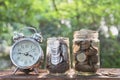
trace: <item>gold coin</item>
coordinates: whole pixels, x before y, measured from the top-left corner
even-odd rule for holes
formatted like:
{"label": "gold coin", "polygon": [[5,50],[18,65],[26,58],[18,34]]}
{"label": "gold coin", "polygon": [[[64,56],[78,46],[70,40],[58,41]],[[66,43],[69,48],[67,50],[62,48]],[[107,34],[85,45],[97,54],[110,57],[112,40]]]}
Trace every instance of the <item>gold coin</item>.
{"label": "gold coin", "polygon": [[79,52],[80,46],[76,45],[75,45],[72,47],[74,48],[73,51],[75,54],[78,50]]}
{"label": "gold coin", "polygon": [[86,55],[83,53],[81,53],[77,55],[77,60],[80,62],[84,62],[86,59]]}

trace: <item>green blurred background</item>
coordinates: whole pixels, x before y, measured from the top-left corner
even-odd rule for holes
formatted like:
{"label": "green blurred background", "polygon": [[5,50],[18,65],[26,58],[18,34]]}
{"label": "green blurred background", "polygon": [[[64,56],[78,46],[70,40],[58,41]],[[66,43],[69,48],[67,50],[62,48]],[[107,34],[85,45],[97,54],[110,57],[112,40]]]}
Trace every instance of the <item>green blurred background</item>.
{"label": "green blurred background", "polygon": [[62,36],[69,37],[70,39],[70,48],[72,48],[73,33],[75,30],[79,30],[83,28],[86,29],[90,29],[99,31],[100,47],[101,67],[107,67],[119,68],[120,66],[120,16],[120,0],[0,0],[0,70],[6,69],[10,69],[12,66],[12,64],[9,57],[9,51],[13,42],[12,38],[13,34],[14,31],[18,31],[20,29],[24,27],[33,27],[37,29],[37,30],[41,32],[44,38],[44,42],[41,45],[44,51],[44,54],[46,51],[46,41],[48,37],[57,36]]}

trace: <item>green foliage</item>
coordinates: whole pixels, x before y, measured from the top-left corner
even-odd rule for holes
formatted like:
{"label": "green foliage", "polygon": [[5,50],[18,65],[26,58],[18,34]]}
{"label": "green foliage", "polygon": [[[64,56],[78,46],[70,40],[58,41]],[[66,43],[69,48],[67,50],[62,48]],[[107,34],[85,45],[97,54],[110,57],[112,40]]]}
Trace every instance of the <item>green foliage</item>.
{"label": "green foliage", "polygon": [[[12,45],[12,41],[13,31],[18,31],[19,29],[24,27],[29,26],[37,28],[38,31],[41,31],[44,37],[44,42],[42,45],[44,49],[44,53],[45,51],[47,38],[49,37],[56,36],[60,36],[69,37],[70,39],[70,47],[72,51],[71,45],[72,46],[73,33],[75,30],[79,30],[82,28],[97,30],[99,30],[101,23],[101,21],[104,17],[104,21],[105,21],[108,28],[109,28],[113,25],[117,27],[119,31],[120,18],[119,13],[120,15],[120,0],[0,0],[0,41],[6,40],[8,43],[8,45]],[[105,37],[105,34],[102,34],[103,31],[100,31],[100,37],[101,43],[100,47],[101,51],[101,66],[104,67],[120,67],[120,62],[119,58],[120,52],[119,43],[120,45],[119,36],[114,36],[109,33],[107,33],[111,36],[108,38]],[[112,14],[112,19],[111,17]]]}

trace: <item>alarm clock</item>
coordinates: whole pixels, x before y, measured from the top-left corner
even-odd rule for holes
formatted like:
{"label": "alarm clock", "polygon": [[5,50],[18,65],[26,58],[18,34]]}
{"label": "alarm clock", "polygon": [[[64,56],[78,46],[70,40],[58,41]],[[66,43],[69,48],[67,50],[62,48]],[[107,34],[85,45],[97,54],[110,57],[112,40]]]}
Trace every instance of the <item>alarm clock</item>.
{"label": "alarm clock", "polygon": [[[30,27],[27,27],[27,29],[29,29],[30,31],[30,29],[34,31],[34,34],[33,35],[28,37],[29,36],[24,36],[24,34],[23,33],[19,33],[15,32],[15,36],[14,34],[13,39],[15,42],[12,47],[10,53],[10,58],[13,64],[17,67],[14,72],[13,74],[15,74],[18,70],[22,71],[26,74],[27,74],[32,71],[36,71],[34,72],[38,74],[38,70],[40,65],[42,64],[43,60],[43,55],[44,57],[43,51],[39,43],[40,42],[42,42],[42,38],[43,39],[41,34],[37,33],[37,32],[34,28]],[[24,31],[26,29],[25,27]]]}

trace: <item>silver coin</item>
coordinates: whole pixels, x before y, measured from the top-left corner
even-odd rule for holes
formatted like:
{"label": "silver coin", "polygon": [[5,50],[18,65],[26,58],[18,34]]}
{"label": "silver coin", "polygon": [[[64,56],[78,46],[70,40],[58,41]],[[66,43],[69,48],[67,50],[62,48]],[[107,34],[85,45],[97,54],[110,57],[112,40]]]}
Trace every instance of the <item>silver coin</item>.
{"label": "silver coin", "polygon": [[80,62],[84,62],[86,59],[86,55],[83,53],[81,53],[76,56],[78,61]]}

